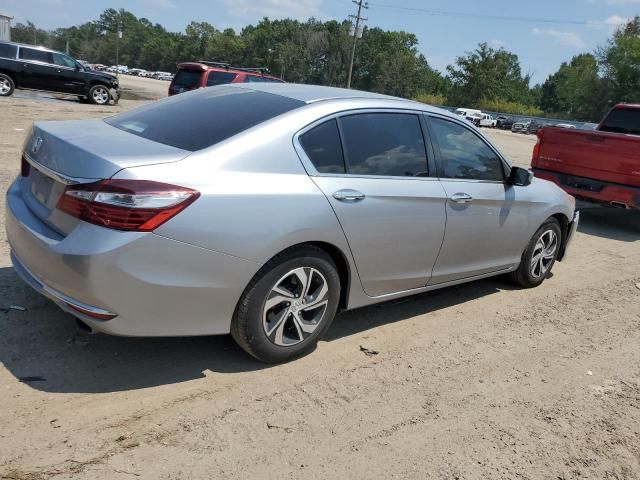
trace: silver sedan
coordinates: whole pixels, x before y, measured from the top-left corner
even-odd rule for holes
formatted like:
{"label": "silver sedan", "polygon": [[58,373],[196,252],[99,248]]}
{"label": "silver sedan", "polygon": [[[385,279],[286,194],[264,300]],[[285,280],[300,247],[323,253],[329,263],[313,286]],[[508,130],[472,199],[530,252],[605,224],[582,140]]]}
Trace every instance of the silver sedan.
{"label": "silver sedan", "polygon": [[36,123],[23,149],[21,174],[7,192],[7,231],[15,269],[27,283],[77,318],[85,328],[120,336],[174,336],[231,334],[243,349],[262,361],[281,362],[309,352],[328,329],[337,312],[505,273],[525,288],[537,286],[548,276],[556,260],[562,260],[578,221],[573,198],[549,182],[534,178],[529,170],[511,166],[501,153],[474,127],[451,113],[418,103],[376,94],[323,87],[280,84],[254,84],[213,87],[184,94],[102,120]]}

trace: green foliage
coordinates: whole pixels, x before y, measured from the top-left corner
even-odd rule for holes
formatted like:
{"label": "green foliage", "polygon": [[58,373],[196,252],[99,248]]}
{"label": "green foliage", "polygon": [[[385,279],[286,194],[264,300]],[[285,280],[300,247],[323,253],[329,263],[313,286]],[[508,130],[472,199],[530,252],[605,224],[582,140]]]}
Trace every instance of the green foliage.
{"label": "green foliage", "polygon": [[445,95],[434,94],[426,93],[420,93],[413,98],[415,101],[430,105],[437,106],[443,106],[447,104],[447,99]]}
{"label": "green foliage", "polygon": [[[447,77],[433,70],[419,50],[417,35],[402,31],[388,31],[378,28],[367,29],[357,45],[352,84],[355,88],[410,98],[433,105],[458,105],[529,116],[545,114],[565,118],[598,121],[612,104],[623,101],[640,103],[640,17],[636,17],[616,31],[606,45],[593,54],[581,54],[564,64],[541,85],[529,87],[530,75],[523,73],[517,55],[502,49],[494,49],[482,42],[475,50],[457,58],[453,65],[447,67]],[[344,86],[352,43],[349,33],[350,22],[320,21],[312,18],[305,22],[290,19],[272,20],[265,18],[238,33],[232,29],[219,30],[207,22],[191,22],[182,33],[168,32],[163,26],[135,16],[126,10],[106,9],[95,22],[49,31],[37,28],[32,22],[19,23],[12,28],[12,38],[18,42],[44,45],[64,52],[68,43],[72,56],[95,63],[114,64],[118,26],[124,33],[119,45],[121,64],[151,70],[175,71],[177,63],[185,61],[210,60],[248,66],[266,66],[274,74],[291,82]]]}
{"label": "green foliage", "polygon": [[540,109],[538,107],[521,103],[507,101],[498,99],[499,100],[485,100],[480,102],[479,107],[483,110],[493,112],[507,113],[516,115],[529,116],[543,116],[544,112]]}
{"label": "green foliage", "polygon": [[449,96],[450,103],[474,107],[478,107],[482,102],[501,99],[512,102],[528,103],[530,75],[523,75],[521,69],[518,56],[501,48],[497,50],[490,47],[485,43],[481,43],[477,49],[457,58],[454,65],[447,66],[447,70],[452,83]]}

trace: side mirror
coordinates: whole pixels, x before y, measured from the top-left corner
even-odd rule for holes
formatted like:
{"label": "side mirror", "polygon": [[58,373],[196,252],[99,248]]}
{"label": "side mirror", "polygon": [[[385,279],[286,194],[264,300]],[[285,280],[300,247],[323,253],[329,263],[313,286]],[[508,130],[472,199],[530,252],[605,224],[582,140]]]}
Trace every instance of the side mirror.
{"label": "side mirror", "polygon": [[517,186],[527,186],[531,184],[534,177],[534,173],[531,170],[515,166],[513,166],[510,173],[509,178],[509,184]]}

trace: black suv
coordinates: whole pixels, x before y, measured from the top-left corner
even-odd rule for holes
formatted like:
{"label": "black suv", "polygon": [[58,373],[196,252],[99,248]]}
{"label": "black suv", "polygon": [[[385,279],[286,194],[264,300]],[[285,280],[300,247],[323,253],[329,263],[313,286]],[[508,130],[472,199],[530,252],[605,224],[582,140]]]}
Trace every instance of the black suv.
{"label": "black suv", "polygon": [[118,80],[113,76],[105,73],[88,70],[73,58],[65,54],[45,48],[5,42],[0,42],[0,97],[11,96],[15,88],[47,91],[78,96],[82,100],[87,100],[95,104],[102,105],[108,104],[112,100],[117,103],[120,95]]}

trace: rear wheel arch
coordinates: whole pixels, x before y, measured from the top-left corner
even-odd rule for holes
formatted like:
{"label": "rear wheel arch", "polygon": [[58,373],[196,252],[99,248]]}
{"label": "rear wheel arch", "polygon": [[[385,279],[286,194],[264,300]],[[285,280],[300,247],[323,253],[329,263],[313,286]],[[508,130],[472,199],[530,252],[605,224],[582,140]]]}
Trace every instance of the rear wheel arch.
{"label": "rear wheel arch", "polygon": [[0,69],[0,73],[6,75],[11,78],[11,79],[16,87],[18,86],[16,82],[16,79],[14,73],[10,71],[4,69]]}

